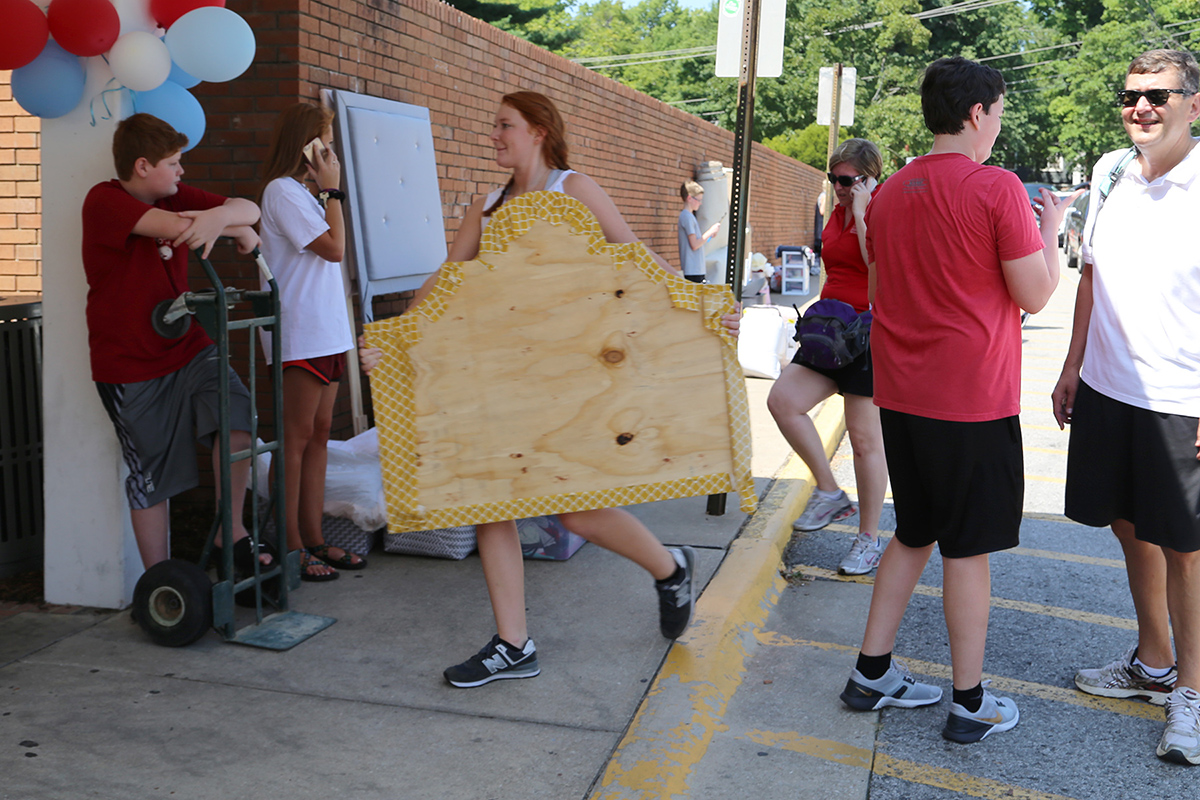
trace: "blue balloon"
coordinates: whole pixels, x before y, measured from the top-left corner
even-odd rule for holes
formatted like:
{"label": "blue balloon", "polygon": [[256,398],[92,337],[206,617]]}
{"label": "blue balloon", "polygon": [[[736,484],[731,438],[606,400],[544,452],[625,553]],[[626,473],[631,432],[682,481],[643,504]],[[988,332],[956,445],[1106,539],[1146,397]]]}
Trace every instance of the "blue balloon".
{"label": "blue balloon", "polygon": [[170,71],[167,80],[172,82],[186,89],[192,88],[199,84],[201,81],[183,70],[176,64],[172,62]]}
{"label": "blue balloon", "polygon": [[173,60],[183,69],[204,82],[225,82],[237,77],[247,70],[252,63],[256,50],[256,41],[250,25],[235,12],[220,6],[205,6],[193,10],[183,15],[170,26],[164,39]]}
{"label": "blue balloon", "polygon": [[64,116],[78,106],[83,97],[86,81],[86,72],[79,58],[68,53],[54,42],[48,42],[46,47],[38,57],[28,64],[11,72],[11,88],[13,99],[30,114],[47,119]]}
{"label": "blue balloon", "polygon": [[198,100],[185,88],[168,80],[155,89],[149,91],[133,93],[133,108],[135,113],[147,113],[168,123],[177,131],[188,137],[188,145],[182,149],[186,152],[195,147],[203,137],[206,127],[205,114]]}

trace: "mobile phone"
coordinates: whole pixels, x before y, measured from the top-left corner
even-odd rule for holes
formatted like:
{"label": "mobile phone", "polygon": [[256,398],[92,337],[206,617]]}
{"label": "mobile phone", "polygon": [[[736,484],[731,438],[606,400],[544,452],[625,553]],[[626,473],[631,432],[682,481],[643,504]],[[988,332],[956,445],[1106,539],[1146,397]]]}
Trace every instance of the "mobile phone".
{"label": "mobile phone", "polygon": [[323,155],[329,150],[318,136],[304,146],[303,151],[304,156],[311,165],[316,166],[315,157],[315,153],[319,150]]}
{"label": "mobile phone", "polygon": [[878,185],[878,181],[874,178],[868,177],[865,184],[868,191],[873,191]]}

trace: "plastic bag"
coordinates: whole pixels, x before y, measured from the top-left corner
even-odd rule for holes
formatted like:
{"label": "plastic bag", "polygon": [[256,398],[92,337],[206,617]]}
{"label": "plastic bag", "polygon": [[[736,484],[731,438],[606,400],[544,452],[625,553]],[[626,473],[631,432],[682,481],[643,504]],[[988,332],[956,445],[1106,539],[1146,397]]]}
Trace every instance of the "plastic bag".
{"label": "plastic bag", "polygon": [[784,365],[790,361],[795,349],[792,339],[796,316],[794,309],[777,306],[749,306],[744,310],[737,344],[739,362],[746,377],[778,378]]}
{"label": "plastic bag", "polygon": [[326,475],[324,514],[350,519],[365,531],[376,531],[387,524],[377,430],[373,428],[347,441],[329,440],[328,445],[328,462]]}

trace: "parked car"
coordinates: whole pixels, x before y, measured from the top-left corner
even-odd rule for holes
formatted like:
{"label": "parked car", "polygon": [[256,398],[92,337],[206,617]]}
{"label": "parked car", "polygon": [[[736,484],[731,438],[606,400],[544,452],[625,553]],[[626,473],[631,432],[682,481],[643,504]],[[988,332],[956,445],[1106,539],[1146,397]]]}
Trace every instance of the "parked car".
{"label": "parked car", "polygon": [[1080,256],[1083,232],[1086,222],[1089,200],[1090,190],[1085,190],[1071,205],[1064,214],[1064,234],[1062,248],[1066,256],[1068,267],[1078,269],[1081,273],[1083,269],[1083,263]]}

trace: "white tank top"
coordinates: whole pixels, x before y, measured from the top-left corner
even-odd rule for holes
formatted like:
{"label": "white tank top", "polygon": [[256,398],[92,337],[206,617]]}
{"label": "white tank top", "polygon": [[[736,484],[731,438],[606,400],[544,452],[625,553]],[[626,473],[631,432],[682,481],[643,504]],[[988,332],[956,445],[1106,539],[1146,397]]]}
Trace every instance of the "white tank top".
{"label": "white tank top", "polygon": [[[563,186],[567,177],[575,173],[574,169],[560,170],[555,169],[548,174],[544,190],[552,192],[563,192]],[[488,194],[484,203],[484,210],[491,208],[504,191],[505,187],[499,187]],[[484,215],[481,230],[486,229],[491,219],[491,215]]]}

